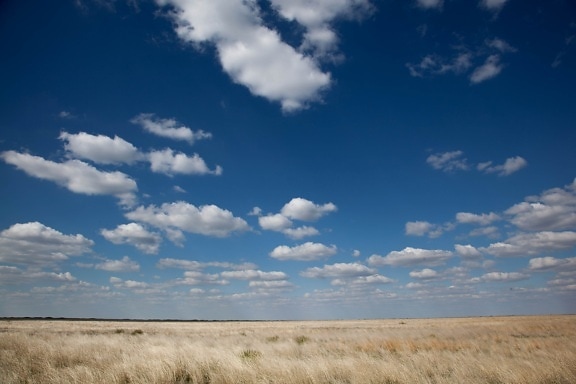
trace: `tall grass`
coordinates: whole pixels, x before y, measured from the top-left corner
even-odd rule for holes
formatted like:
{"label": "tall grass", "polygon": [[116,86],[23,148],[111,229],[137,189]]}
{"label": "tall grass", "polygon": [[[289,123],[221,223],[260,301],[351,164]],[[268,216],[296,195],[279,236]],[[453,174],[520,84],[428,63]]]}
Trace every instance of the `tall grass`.
{"label": "tall grass", "polygon": [[353,383],[389,384],[412,383],[480,383],[565,384],[576,383],[576,316],[541,316],[527,317],[444,319],[429,319],[303,322],[156,323],[35,321],[0,321],[0,383],[200,383],[205,384],[272,383],[303,384]]}

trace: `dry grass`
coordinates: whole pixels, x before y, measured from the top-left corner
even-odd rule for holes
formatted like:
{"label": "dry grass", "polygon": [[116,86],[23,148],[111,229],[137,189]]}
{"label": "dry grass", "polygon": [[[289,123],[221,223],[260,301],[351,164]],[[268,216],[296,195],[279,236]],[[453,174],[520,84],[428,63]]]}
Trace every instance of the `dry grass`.
{"label": "dry grass", "polygon": [[576,383],[576,316],[523,317],[346,321],[191,323],[159,323],[43,321],[0,321],[0,383],[180,383],[223,384],[240,383],[292,383],[296,384],[353,383],[391,384],[406,383],[480,383],[565,384]]}

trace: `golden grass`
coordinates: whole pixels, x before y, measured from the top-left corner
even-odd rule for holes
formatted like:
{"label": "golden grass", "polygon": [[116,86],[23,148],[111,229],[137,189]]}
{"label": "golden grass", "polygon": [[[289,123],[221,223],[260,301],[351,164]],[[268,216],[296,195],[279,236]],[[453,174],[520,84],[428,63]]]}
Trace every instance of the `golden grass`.
{"label": "golden grass", "polygon": [[192,322],[186,323],[67,321],[0,321],[0,383],[194,383],[208,384],[265,383],[322,384],[350,383],[392,384],[407,383],[470,383],[567,384],[576,383],[576,316],[536,316],[528,317],[339,321],[279,322]]}

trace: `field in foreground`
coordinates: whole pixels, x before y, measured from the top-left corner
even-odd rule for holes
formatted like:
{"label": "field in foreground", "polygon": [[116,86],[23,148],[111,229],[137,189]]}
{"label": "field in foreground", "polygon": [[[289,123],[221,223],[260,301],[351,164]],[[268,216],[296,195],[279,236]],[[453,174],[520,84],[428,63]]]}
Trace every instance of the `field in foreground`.
{"label": "field in foreground", "polygon": [[504,317],[433,319],[281,322],[120,322],[78,321],[0,321],[0,383],[167,383],[235,384],[240,383],[382,383],[510,383],[567,384],[576,383],[576,316],[533,316],[527,317]]}

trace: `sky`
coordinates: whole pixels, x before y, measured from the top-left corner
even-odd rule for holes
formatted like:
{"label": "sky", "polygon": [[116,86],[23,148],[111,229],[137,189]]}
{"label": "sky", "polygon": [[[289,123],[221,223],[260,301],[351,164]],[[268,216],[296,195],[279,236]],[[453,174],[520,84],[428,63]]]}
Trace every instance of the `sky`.
{"label": "sky", "polygon": [[576,4],[569,0],[64,0],[55,2],[4,0],[0,8],[0,316],[237,320],[387,318],[576,313]]}

